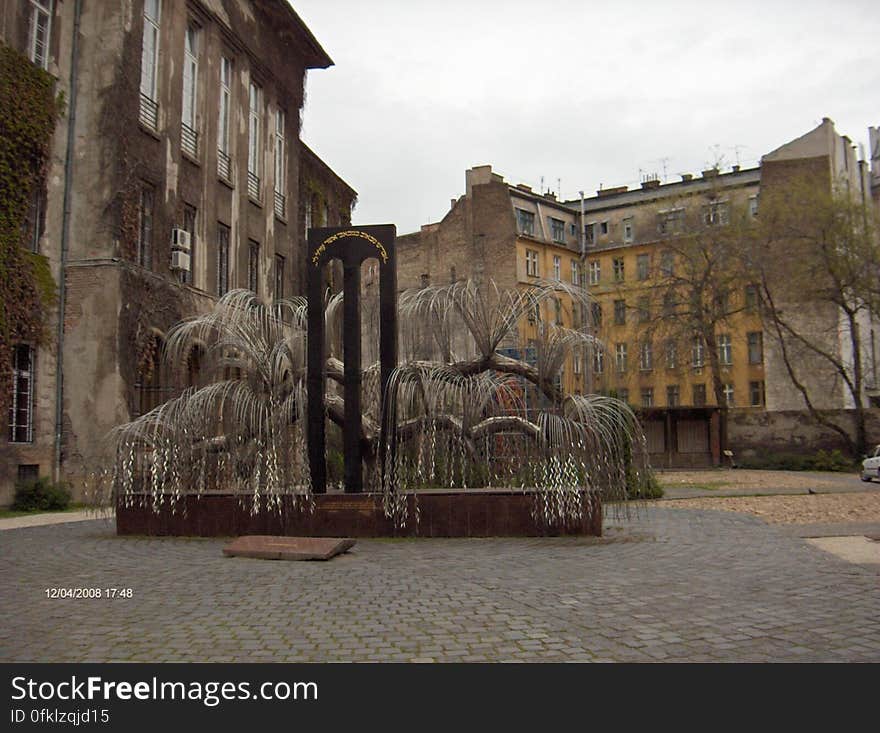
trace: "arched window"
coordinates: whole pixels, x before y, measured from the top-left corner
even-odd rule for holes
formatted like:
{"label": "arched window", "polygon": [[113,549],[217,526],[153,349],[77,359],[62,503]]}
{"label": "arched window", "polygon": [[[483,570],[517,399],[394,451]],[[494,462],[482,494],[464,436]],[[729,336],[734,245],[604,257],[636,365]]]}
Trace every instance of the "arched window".
{"label": "arched window", "polygon": [[204,361],[205,351],[202,346],[196,344],[191,348],[187,362],[186,379],[186,387],[196,388],[197,389],[205,385],[205,377],[202,370]]}
{"label": "arched window", "polygon": [[155,332],[148,344],[141,369],[138,374],[135,385],[136,398],[135,411],[137,416],[143,415],[168,400],[173,394],[173,386],[163,357],[164,345],[164,339],[161,334]]}

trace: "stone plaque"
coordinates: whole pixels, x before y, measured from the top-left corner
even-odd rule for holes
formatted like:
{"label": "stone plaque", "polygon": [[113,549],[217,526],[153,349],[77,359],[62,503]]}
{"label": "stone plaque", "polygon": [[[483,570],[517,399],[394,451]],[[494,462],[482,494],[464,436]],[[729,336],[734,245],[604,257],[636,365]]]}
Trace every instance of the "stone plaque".
{"label": "stone plaque", "polygon": [[243,557],[273,560],[328,560],[347,551],[356,544],[354,539],[346,538],[296,537],[256,535],[238,537],[223,549],[223,554],[230,557]]}

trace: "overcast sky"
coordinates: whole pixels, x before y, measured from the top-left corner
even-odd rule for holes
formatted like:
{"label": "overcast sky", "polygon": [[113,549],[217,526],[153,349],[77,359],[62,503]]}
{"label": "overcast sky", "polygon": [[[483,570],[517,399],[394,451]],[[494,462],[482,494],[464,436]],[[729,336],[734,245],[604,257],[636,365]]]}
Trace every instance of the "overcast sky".
{"label": "overcast sky", "polygon": [[464,189],[464,169],[489,163],[509,181],[554,190],[569,198],[593,194],[599,186],[638,185],[641,171],[676,180],[679,173],[700,171],[720,158],[724,164],[755,165],[761,155],[812,129],[827,115],[840,133],[867,145],[867,126],[880,123],[880,3],[870,0],[774,0],[730,2],[538,0],[446,0],[429,3],[413,0],[291,0],[292,4],[336,64],[308,74],[302,138],[360,194],[354,223],[395,223],[402,234],[442,218]]}

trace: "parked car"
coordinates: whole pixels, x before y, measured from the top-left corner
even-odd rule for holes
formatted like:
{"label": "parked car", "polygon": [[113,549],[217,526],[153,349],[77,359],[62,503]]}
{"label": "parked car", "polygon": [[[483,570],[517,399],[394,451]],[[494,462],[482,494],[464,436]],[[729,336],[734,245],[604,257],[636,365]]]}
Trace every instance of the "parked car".
{"label": "parked car", "polygon": [[880,480],[880,445],[876,445],[872,454],[864,459],[862,465],[861,479],[866,482],[875,479]]}

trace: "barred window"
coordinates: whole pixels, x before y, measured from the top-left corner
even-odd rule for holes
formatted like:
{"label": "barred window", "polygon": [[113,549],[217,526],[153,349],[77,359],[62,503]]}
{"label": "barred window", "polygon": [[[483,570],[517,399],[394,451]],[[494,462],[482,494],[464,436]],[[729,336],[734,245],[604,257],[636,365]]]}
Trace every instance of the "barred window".
{"label": "barred window", "polygon": [[9,442],[26,443],[33,441],[34,374],[35,370],[35,351],[32,346],[20,344],[14,346],[12,352],[12,392],[9,411]]}

